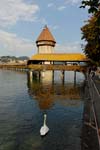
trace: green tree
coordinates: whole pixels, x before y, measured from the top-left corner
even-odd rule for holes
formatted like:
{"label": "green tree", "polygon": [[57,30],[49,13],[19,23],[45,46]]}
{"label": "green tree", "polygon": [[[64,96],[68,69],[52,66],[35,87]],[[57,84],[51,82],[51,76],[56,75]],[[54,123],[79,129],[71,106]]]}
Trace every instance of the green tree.
{"label": "green tree", "polygon": [[83,0],[82,2],[82,6],[81,4],[80,8],[84,8],[88,6],[88,12],[91,13],[96,13],[99,9],[100,4],[100,0]]}
{"label": "green tree", "polygon": [[86,44],[83,49],[84,53],[91,59],[95,62],[100,64],[100,10],[98,10],[87,22],[81,29],[82,33],[82,40],[83,38],[86,42]]}

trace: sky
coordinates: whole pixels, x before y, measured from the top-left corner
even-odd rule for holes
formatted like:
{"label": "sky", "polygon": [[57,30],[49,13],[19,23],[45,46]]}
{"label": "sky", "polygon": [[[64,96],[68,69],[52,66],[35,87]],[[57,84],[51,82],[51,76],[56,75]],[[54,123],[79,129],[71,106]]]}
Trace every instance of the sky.
{"label": "sky", "polygon": [[85,22],[88,18],[88,14],[86,9],[79,8],[81,4],[81,0],[0,0],[0,56],[9,56],[7,55],[19,57],[20,56],[27,56],[31,57],[33,55],[37,53],[36,41],[39,35],[43,29],[46,24],[54,37],[56,41],[55,52],[58,53],[82,53],[81,43],[82,45],[83,41],[81,40],[82,34],[80,29],[85,23]]}

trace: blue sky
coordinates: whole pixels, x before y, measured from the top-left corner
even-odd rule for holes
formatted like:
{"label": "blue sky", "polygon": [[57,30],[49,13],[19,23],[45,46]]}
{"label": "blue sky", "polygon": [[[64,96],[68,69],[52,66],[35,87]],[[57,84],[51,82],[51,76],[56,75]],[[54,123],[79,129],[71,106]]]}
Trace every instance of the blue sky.
{"label": "blue sky", "polygon": [[0,0],[0,56],[6,55],[25,56],[30,56],[36,53],[37,51],[36,45],[35,42],[40,33],[45,25],[47,25],[50,30],[55,38],[57,43],[56,42],[55,52],[68,53],[77,52],[75,53],[81,52],[82,54],[81,45],[84,41],[81,41],[81,33],[80,28],[84,25],[84,21],[88,19],[87,9],[80,9],[79,7],[81,4],[81,0]]}

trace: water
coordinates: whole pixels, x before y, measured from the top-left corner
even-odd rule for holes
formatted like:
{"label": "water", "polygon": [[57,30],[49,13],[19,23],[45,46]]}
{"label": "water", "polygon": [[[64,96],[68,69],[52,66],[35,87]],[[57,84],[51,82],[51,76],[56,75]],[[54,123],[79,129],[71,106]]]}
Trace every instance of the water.
{"label": "water", "polygon": [[[59,72],[56,72],[56,77],[53,83],[48,81],[43,83],[43,81],[40,82],[36,80],[32,82],[28,79],[27,73],[16,72],[12,71],[0,70],[0,150],[58,150],[81,150],[81,134],[82,122],[83,108],[84,104],[81,96],[79,90],[82,85],[84,81],[84,76],[80,73],[77,74],[76,85],[73,80],[73,72],[66,72],[65,78],[65,82],[63,85],[59,77]],[[46,112],[47,116],[47,125],[50,130],[48,134],[44,137],[40,137],[40,129],[43,124],[43,116]]]}

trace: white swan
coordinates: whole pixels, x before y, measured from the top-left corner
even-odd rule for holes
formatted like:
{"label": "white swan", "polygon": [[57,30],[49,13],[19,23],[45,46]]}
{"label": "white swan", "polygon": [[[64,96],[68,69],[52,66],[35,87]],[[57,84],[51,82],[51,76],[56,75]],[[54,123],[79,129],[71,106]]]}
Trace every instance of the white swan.
{"label": "white swan", "polygon": [[46,124],[46,120],[47,116],[48,115],[44,114],[44,121],[43,125],[40,130],[40,135],[43,136],[47,134],[49,130],[49,129]]}

